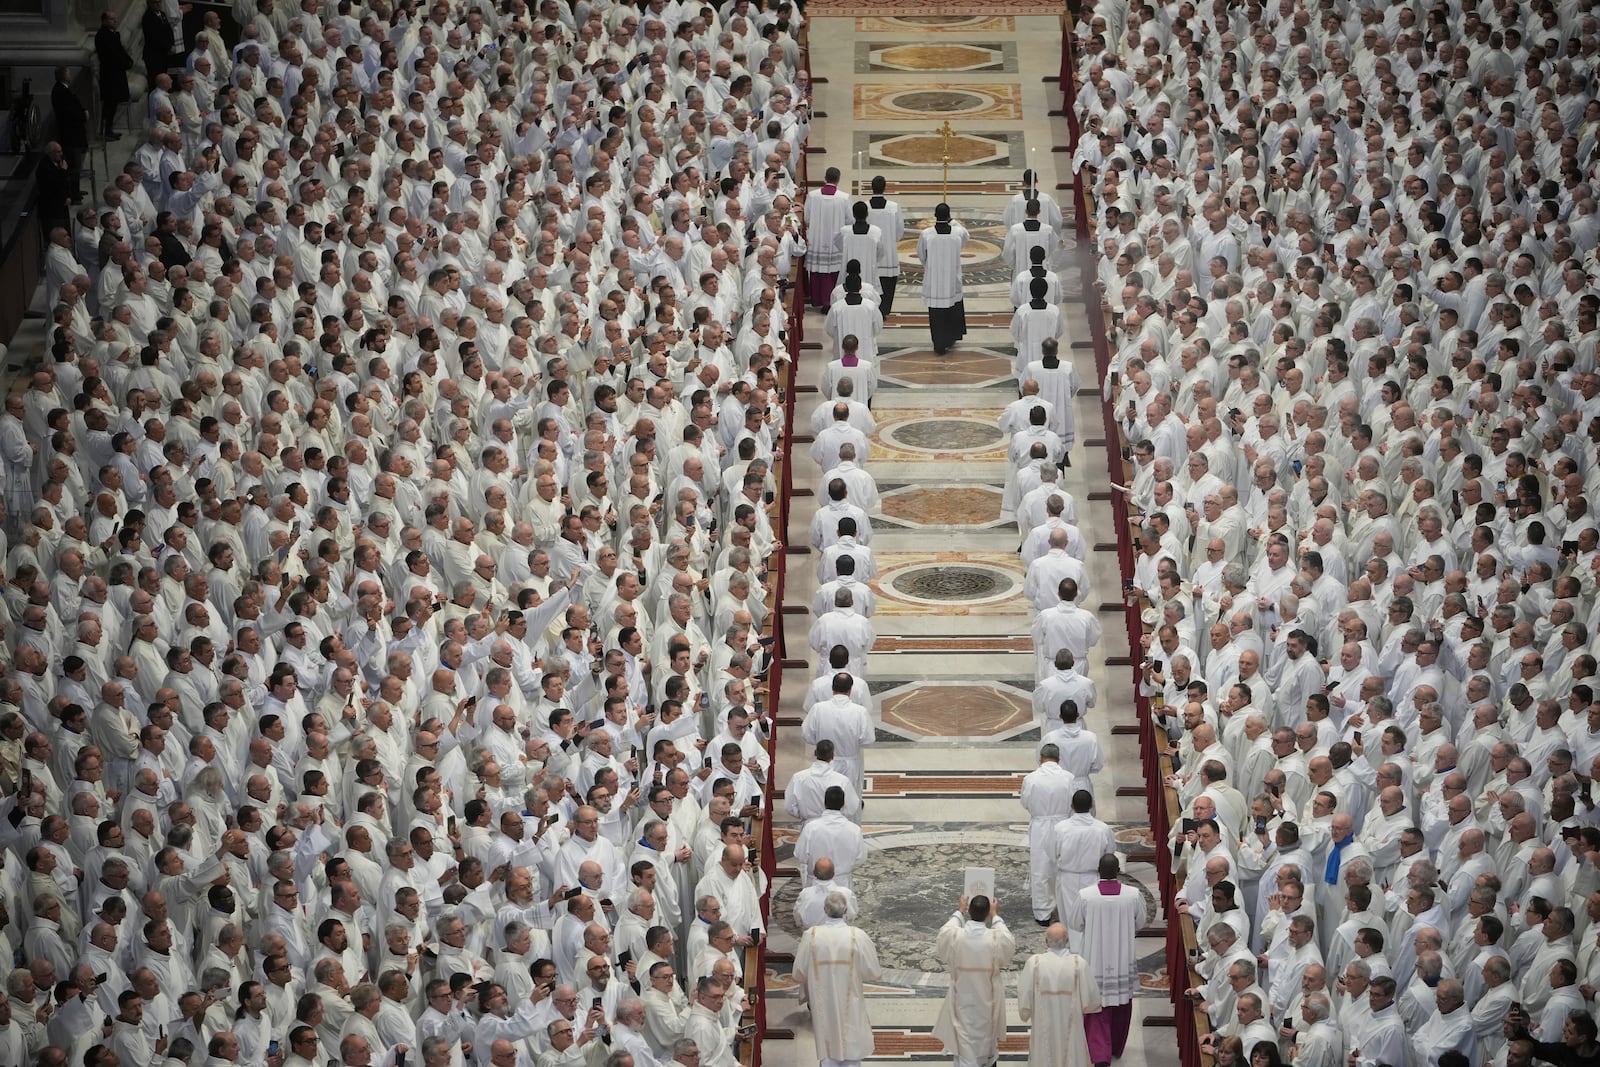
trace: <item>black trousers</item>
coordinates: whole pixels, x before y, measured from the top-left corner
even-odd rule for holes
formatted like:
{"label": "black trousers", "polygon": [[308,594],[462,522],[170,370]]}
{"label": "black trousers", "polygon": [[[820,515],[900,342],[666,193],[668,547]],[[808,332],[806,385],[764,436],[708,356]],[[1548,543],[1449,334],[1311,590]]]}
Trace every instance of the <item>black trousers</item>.
{"label": "black trousers", "polygon": [[959,300],[950,308],[928,308],[929,324],[933,347],[937,354],[943,354],[955,345],[966,333],[964,302]]}
{"label": "black trousers", "polygon": [[899,275],[879,275],[877,279],[880,295],[880,310],[885,320],[891,313]]}

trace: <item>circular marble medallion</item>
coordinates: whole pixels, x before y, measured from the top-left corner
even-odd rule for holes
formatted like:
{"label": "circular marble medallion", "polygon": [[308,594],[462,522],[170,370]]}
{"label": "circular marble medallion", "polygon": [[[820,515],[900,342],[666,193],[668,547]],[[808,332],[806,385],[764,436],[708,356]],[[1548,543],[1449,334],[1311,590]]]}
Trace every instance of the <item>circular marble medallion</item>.
{"label": "circular marble medallion", "polygon": [[917,563],[902,567],[891,567],[878,577],[881,594],[900,603],[961,612],[968,612],[991,607],[1021,596],[1022,575],[985,563],[952,561]]}
{"label": "circular marble medallion", "polygon": [[899,109],[933,114],[948,113],[958,113],[979,109],[989,102],[979,94],[956,90],[921,90],[896,94],[894,104]]}
{"label": "circular marble medallion", "polygon": [[964,601],[986,599],[1013,585],[1002,573],[985,568],[961,566],[936,566],[905,572],[896,576],[890,583],[897,592],[920,599],[942,601]]}
{"label": "circular marble medallion", "polygon": [[1003,441],[1004,435],[995,425],[981,421],[958,418],[934,418],[920,420],[890,427],[884,433],[894,444],[911,449],[928,452],[977,451],[992,447]]}

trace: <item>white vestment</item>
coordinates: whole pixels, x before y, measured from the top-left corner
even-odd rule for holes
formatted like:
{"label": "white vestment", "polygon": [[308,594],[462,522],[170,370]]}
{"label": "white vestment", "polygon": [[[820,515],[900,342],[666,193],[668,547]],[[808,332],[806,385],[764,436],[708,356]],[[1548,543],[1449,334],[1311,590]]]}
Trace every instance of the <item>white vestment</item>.
{"label": "white vestment", "polygon": [[814,273],[830,273],[842,271],[844,262],[842,248],[835,238],[850,216],[851,202],[847,194],[836,189],[832,194],[819,189],[809,194],[804,203],[804,212],[808,231],[812,236],[806,256],[806,269]]}
{"label": "white vestment", "polygon": [[1054,761],[1046,761],[1023,778],[1020,801],[1029,814],[1030,892],[1034,917],[1041,920],[1048,918],[1054,906],[1053,889],[1053,871],[1049,843],[1055,825],[1070,816],[1072,796],[1077,790],[1073,775]]}
{"label": "white vestment", "polygon": [[931,308],[948,308],[963,300],[961,265],[961,250],[968,244],[969,234],[963,226],[952,223],[950,232],[943,234],[937,232],[931,227],[922,231],[918,240],[918,259],[924,266],[923,294],[924,305]]}
{"label": "white vestment", "polygon": [[839,693],[813,706],[802,723],[802,738],[807,746],[813,747],[823,738],[833,742],[835,751],[834,768],[854,785],[858,796],[863,792],[864,780],[863,748],[876,740],[872,723],[866,708],[852,700],[850,694]]}
{"label": "white vestment", "polygon": [[1046,862],[1050,866],[1055,888],[1058,919],[1074,932],[1074,943],[1081,948],[1081,940],[1077,932],[1083,925],[1083,906],[1081,893],[1098,882],[1098,863],[1104,854],[1114,849],[1114,838],[1108,826],[1088,813],[1076,813],[1057,822],[1046,840]]}
{"label": "white vestment", "polygon": [[1069,451],[1075,442],[1075,422],[1074,399],[1079,387],[1078,375],[1072,362],[1061,358],[1056,367],[1048,367],[1042,360],[1029,363],[1024,369],[1023,378],[1037,381],[1040,387],[1038,395],[1052,404],[1048,425],[1061,439]]}
{"label": "white vestment", "polygon": [[803,886],[810,885],[814,877],[812,871],[817,860],[825,857],[831,859],[835,867],[834,881],[847,888],[851,888],[851,873],[865,859],[867,852],[861,828],[838,811],[826,811],[818,817],[807,821],[802,828],[794,848],[794,859],[799,866]]}
{"label": "white vestment", "polygon": [[827,919],[803,932],[795,952],[792,973],[801,987],[801,1000],[809,1005],[819,1059],[858,1061],[871,1056],[873,1049],[872,1028],[865,1009],[864,983],[879,981],[881,973],[872,941],[864,931],[848,926],[843,919]]}
{"label": "white vestment", "polygon": [[937,934],[936,955],[950,975],[950,983],[933,1032],[960,1067],[987,1067],[997,1059],[999,1039],[1005,1028],[1005,1005],[1004,972],[1015,950],[1015,939],[1001,918],[993,916],[993,926],[973,922],[957,911]]}
{"label": "white vestment", "polygon": [[1137,992],[1139,982],[1138,961],[1135,949],[1135,934],[1145,918],[1145,906],[1141,895],[1126,886],[1120,886],[1120,892],[1108,895],[1102,891],[1102,883],[1098,882],[1080,891],[1082,927],[1081,952],[1090,965],[1092,975],[1099,989],[1103,1007],[1113,1007],[1131,1002]]}
{"label": "white vestment", "polygon": [[1018,981],[1018,1011],[1023,1022],[1032,1022],[1029,1051],[1029,1067],[1089,1067],[1090,1061],[1084,1026],[1084,1015],[1100,1010],[1099,990],[1083,958],[1066,950],[1052,950],[1029,957]]}

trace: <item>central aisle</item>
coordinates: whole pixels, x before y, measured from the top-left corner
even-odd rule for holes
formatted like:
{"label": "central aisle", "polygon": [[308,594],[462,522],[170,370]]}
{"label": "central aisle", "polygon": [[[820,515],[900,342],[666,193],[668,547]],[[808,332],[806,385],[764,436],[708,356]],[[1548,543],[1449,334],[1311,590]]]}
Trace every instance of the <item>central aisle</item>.
{"label": "central aisle", "polygon": [[[1040,170],[1047,192],[1067,176],[1062,120],[1044,118],[1061,97],[1038,77],[1059,65],[1060,29],[1056,18],[1003,16],[818,18],[809,26],[816,109],[809,163],[814,185],[829,165],[842,168],[845,186],[881,172],[908,219],[899,294],[885,334],[870,464],[883,500],[873,519],[878,637],[866,675],[876,700],[877,743],[867,751],[863,825],[872,854],[855,878],[864,927],[874,938],[887,981],[869,992],[879,1060],[947,1060],[930,1033],[947,982],[932,954],[934,935],[958,903],[965,865],[995,867],[1002,912],[1018,939],[1017,967],[1044,943],[1028,909],[1026,817],[1016,796],[1040,735],[1030,707],[1034,664],[1016,525],[999,517],[1007,444],[995,421],[1017,392],[1011,369],[1009,274],[1000,264],[1001,216],[1026,166]],[[1128,654],[1118,617],[1107,614],[1105,638],[1089,666],[1101,697],[1087,721],[1109,750],[1109,766],[1097,779],[1100,815],[1117,829],[1130,877],[1144,889],[1156,935],[1139,942],[1153,988],[1135,1012],[1167,1010],[1160,911],[1154,903],[1143,797],[1116,798],[1116,786],[1139,784],[1137,737],[1113,735],[1113,725],[1133,722],[1125,666],[1106,671],[1104,657]],[[954,128],[951,209],[973,234],[965,274],[969,335],[945,358],[931,352],[914,253],[916,229],[929,221],[939,197],[939,137],[930,132],[947,119]],[[800,701],[816,668],[807,646],[817,555],[791,550],[787,558],[785,635],[790,662],[783,689],[777,786],[812,760],[799,739]],[[795,1030],[795,1041],[770,1040],[762,1051],[767,1065],[816,1063],[806,1014],[795,999],[785,960],[799,934],[791,912],[800,881],[791,875],[774,885],[768,1024]],[[786,545],[806,546],[820,472],[809,456],[808,423],[821,399],[814,387],[830,355],[820,315],[809,311],[797,384],[794,501]],[[1074,495],[1088,544],[1114,541],[1109,505],[1091,495],[1106,488],[1096,397],[1078,400],[1078,442],[1063,486]],[[1072,347],[1087,338],[1076,267],[1062,268],[1069,332],[1061,341],[1088,389],[1095,389],[1092,353]],[[1174,1043],[1137,1022],[1125,1060],[1176,1063]],[[1115,551],[1091,552],[1092,608],[1120,594]],[[1024,1061],[1028,1039],[1013,1007],[1002,1060]],[[779,871],[792,870],[791,848],[796,831],[777,805]],[[1069,213],[1071,191],[1053,192]]]}

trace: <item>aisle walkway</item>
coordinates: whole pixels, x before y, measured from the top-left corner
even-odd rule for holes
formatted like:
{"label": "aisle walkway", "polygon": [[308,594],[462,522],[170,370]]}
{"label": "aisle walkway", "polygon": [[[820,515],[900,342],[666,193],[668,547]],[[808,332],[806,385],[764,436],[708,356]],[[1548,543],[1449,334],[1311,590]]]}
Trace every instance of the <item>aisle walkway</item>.
{"label": "aisle walkway", "polygon": [[[882,513],[874,517],[878,638],[867,672],[878,706],[877,744],[868,750],[865,818],[871,857],[856,875],[856,892],[888,977],[871,995],[879,1060],[945,1060],[930,1033],[946,983],[932,954],[933,936],[957,904],[965,865],[996,867],[1002,910],[1018,940],[1017,966],[1044,941],[1028,910],[1026,820],[1017,798],[1021,775],[1032,769],[1039,732],[1031,712],[1033,661],[1016,526],[998,518],[1006,445],[994,422],[1017,392],[1011,370],[1009,275],[999,264],[1001,214],[1026,166],[1041,170],[1047,191],[1067,173],[1062,120],[1045,117],[1061,98],[1040,76],[1058,66],[1060,34],[1055,18],[1002,16],[817,18],[810,28],[817,109],[827,115],[812,126],[812,178],[838,165],[849,182],[883,172],[909,220],[901,257],[908,266],[887,331],[870,468],[883,494]],[[947,118],[953,126],[952,211],[972,232],[965,278],[970,335],[956,351],[941,359],[931,352],[915,265],[915,228],[927,223],[939,198],[940,138],[931,131]],[[1105,615],[1107,637],[1090,667],[1102,695],[1088,722],[1109,748],[1111,763],[1099,779],[1100,815],[1117,828],[1122,848],[1136,860],[1147,846],[1143,796],[1117,798],[1116,786],[1139,784],[1137,737],[1112,735],[1112,724],[1131,721],[1126,668],[1106,671],[1104,657],[1128,652],[1116,616]],[[1089,544],[1113,540],[1109,507],[1090,495],[1104,488],[1106,466],[1098,448],[1098,404],[1088,395],[1078,402],[1079,443],[1067,476]],[[769,1026],[794,1028],[795,1042],[770,1041],[762,1054],[767,1065],[815,1063],[807,1022],[780,960],[769,983]],[[805,654],[815,576],[816,555],[789,553],[786,634],[791,659]],[[786,671],[778,782],[811,761],[799,740],[800,699],[815,669]],[[808,314],[795,421],[804,428],[820,398],[813,389],[827,357],[820,315]],[[771,926],[775,953],[791,952],[797,932],[791,910],[800,882],[792,876],[776,882]],[[1174,1063],[1176,1055],[1165,1031],[1136,1024],[1126,1062]],[[1116,555],[1092,553],[1093,603],[1119,595]],[[787,544],[804,546],[815,499],[796,498]],[[820,472],[797,443],[793,481],[798,492],[815,489]],[[1003,1061],[1026,1059],[1026,1032],[1013,1010]],[[1089,337],[1079,304],[1069,304],[1064,352]],[[1162,941],[1153,935],[1139,945],[1152,973],[1163,969]],[[779,812],[779,864],[786,868],[795,831]],[[1095,386],[1091,352],[1071,351],[1088,388]],[[1154,886],[1154,868],[1137,861],[1125,864],[1141,886]],[[1161,1013],[1169,1007],[1159,987],[1137,1009]],[[1076,268],[1062,277],[1071,294],[1080,292]],[[1149,891],[1151,923],[1162,921]]]}

